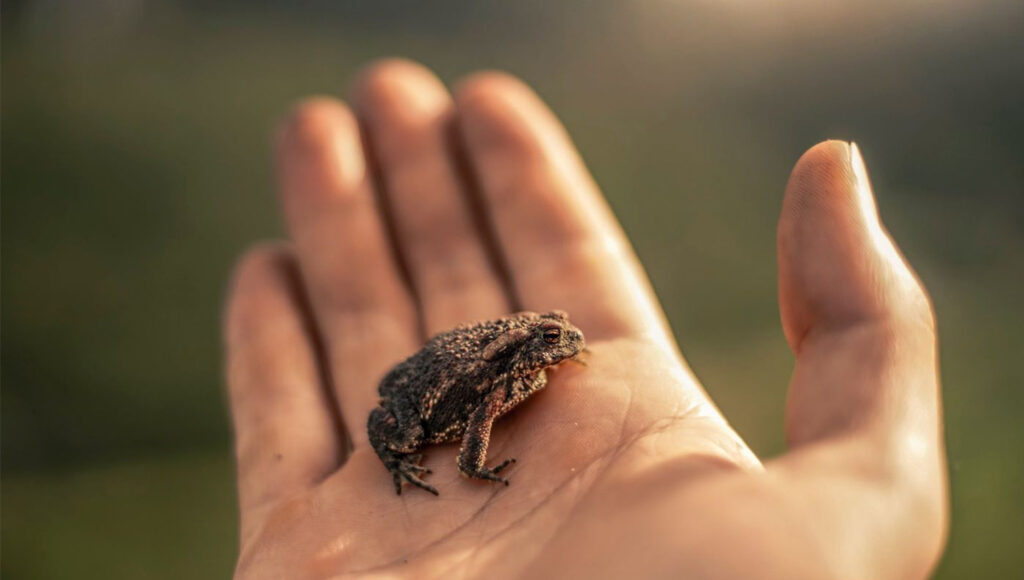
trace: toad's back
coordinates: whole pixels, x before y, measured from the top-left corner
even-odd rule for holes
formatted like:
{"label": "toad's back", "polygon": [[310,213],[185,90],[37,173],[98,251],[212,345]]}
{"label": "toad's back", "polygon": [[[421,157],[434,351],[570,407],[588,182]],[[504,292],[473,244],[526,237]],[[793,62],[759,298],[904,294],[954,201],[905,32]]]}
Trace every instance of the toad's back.
{"label": "toad's back", "polygon": [[398,415],[421,424],[426,440],[433,443],[448,441],[461,437],[468,414],[481,403],[489,390],[490,378],[499,369],[490,369],[481,356],[482,348],[497,332],[478,325],[471,328],[454,330],[435,337],[422,349],[388,373],[379,386],[381,405]]}

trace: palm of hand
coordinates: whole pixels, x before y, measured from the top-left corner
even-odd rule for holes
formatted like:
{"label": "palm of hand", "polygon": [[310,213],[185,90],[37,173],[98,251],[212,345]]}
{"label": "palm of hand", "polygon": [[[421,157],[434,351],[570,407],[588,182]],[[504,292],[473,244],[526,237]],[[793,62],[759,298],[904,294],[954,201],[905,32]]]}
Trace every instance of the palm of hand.
{"label": "palm of hand", "polygon": [[[929,442],[914,460],[934,475],[942,467],[934,422],[911,423],[880,415],[870,392],[853,392],[842,401],[822,402],[817,387],[850,361],[867,366],[867,376],[839,380],[841,390],[866,378],[885,390],[892,371],[915,365],[924,379],[905,404],[937,413],[928,337],[908,339],[909,362],[872,346],[897,331],[927,329],[927,302],[919,316],[876,327],[844,324],[843,316],[875,313],[879,289],[859,291],[856,264],[824,280],[808,260],[835,260],[856,245],[856,228],[809,253],[786,240],[804,235],[799,214],[780,222],[783,315],[788,337],[801,357],[791,396],[789,430],[794,443],[804,448],[764,467],[723,419],[683,362],[627,243],[555,121],[525,87],[505,77],[485,74],[464,84],[453,105],[438,82],[420,67],[388,62],[367,73],[356,98],[380,179],[371,180],[354,117],[339,103],[316,99],[301,107],[280,135],[281,191],[295,247],[262,248],[251,253],[239,269],[227,320],[228,367],[238,446],[242,532],[239,577],[325,577],[364,572],[423,575],[514,576],[532,571],[597,576],[676,574],[808,573],[832,569],[892,576],[925,572],[937,554],[943,521],[942,478],[898,485],[902,497],[924,498],[893,520],[924,518],[929,533],[910,543],[904,556],[851,561],[843,549],[821,548],[809,557],[817,533],[874,534],[886,522],[860,521],[842,509],[847,501],[871,502],[880,491],[863,456],[885,456],[892,442],[877,450],[878,430],[896,431],[896,453],[902,453],[903,431]],[[411,488],[396,498],[389,476],[367,444],[364,426],[380,375],[419,345],[425,336],[462,322],[504,314],[517,304],[533,310],[565,308],[588,336],[588,366],[564,365],[552,373],[548,387],[495,425],[487,465],[516,456],[508,487],[458,477],[453,445],[424,449],[439,499]],[[485,220],[475,216],[444,131],[455,117],[481,195]],[[899,273],[903,263],[878,262],[876,269],[896,271],[891,294],[913,305],[924,296]],[[773,526],[800,518],[801,509],[820,510],[826,524],[794,524],[780,541]],[[850,204],[820,207],[819,221],[849,222]],[[493,240],[510,277],[510,294],[487,252]],[[824,484],[842,486],[845,496],[821,489]],[[833,306],[828,290],[846,294]],[[630,559],[630,546],[645,556]],[[738,547],[751,557],[734,558]]]}
{"label": "palm of hand", "polygon": [[[688,388],[682,367],[655,347],[628,339],[595,343],[587,368],[568,366],[557,370],[547,389],[497,424],[490,448],[490,465],[510,455],[520,460],[508,473],[510,487],[461,478],[455,466],[456,444],[427,448],[425,464],[434,471],[428,478],[442,492],[438,499],[408,486],[402,496],[397,498],[379,461],[368,447],[357,448],[348,458],[344,468],[323,483],[273,509],[278,519],[265,537],[255,540],[250,549],[256,555],[267,549],[265,542],[297,546],[294,560],[308,562],[310,573],[327,576],[343,572],[400,571],[413,577],[458,571],[475,577],[497,567],[506,574],[519,570],[537,556],[544,544],[537,539],[551,537],[589,489],[609,477],[609,467],[629,464],[629,470],[642,470],[695,454],[720,458],[723,464],[757,462],[712,410],[684,404],[679,394]],[[633,385],[658,385],[657,392],[636,393]],[[289,530],[282,539],[282,523]]]}

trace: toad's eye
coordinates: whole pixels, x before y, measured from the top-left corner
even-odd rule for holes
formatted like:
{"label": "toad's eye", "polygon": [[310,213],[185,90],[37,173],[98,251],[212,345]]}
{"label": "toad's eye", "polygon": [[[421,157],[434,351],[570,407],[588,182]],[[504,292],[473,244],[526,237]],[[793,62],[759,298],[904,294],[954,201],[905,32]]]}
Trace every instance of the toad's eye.
{"label": "toad's eye", "polygon": [[562,331],[558,328],[550,328],[543,331],[543,338],[546,342],[550,344],[554,344],[558,343]]}

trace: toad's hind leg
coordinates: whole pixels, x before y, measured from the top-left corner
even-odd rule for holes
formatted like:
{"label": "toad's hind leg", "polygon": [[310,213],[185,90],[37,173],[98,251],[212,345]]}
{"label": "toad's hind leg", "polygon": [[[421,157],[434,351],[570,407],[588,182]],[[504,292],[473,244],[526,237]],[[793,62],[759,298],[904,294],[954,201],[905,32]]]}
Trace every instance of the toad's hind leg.
{"label": "toad's hind leg", "polygon": [[[401,428],[398,421],[391,412],[381,407],[377,407],[371,413],[368,423],[368,433],[371,444],[380,459],[392,475],[396,492],[400,496],[403,482],[407,482],[435,495],[439,495],[438,490],[418,477],[423,474],[429,474],[430,470],[418,464],[423,456],[415,451],[422,442],[422,436],[415,436],[415,430]],[[418,433],[423,433],[421,427]]]}
{"label": "toad's hind leg", "polygon": [[495,391],[488,398],[471,416],[465,432],[457,461],[460,472],[469,477],[499,482],[508,485],[508,480],[497,474],[516,461],[514,458],[508,458],[494,468],[489,469],[484,467],[493,423],[498,416],[505,398],[501,391]]}

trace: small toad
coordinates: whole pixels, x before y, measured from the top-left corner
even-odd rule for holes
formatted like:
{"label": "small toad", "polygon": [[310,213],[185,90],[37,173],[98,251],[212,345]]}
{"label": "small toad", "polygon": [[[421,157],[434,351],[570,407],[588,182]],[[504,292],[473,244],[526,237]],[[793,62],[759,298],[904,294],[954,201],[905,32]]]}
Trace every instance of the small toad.
{"label": "small toad", "polygon": [[396,492],[400,495],[404,481],[438,496],[438,491],[419,477],[430,471],[418,464],[423,456],[419,451],[423,446],[461,440],[457,464],[462,475],[509,484],[499,473],[516,460],[510,457],[491,469],[484,466],[493,422],[547,384],[546,368],[577,357],[585,347],[583,333],[570,323],[565,312],[555,311],[544,314],[523,312],[494,320],[461,326],[433,337],[420,351],[397,365],[384,377],[379,386],[380,404],[370,414],[368,422],[369,441],[393,477]]}

